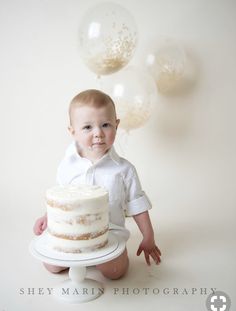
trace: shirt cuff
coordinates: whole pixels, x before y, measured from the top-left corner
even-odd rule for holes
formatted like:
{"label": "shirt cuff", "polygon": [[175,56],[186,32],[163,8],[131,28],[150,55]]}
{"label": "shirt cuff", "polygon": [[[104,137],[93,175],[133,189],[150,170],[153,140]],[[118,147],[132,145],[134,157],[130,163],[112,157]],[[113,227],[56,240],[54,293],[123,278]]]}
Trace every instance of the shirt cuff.
{"label": "shirt cuff", "polygon": [[144,195],[136,199],[129,202],[128,203],[126,209],[126,214],[127,216],[131,216],[139,214],[148,210],[152,208],[151,202],[150,201],[146,195]]}

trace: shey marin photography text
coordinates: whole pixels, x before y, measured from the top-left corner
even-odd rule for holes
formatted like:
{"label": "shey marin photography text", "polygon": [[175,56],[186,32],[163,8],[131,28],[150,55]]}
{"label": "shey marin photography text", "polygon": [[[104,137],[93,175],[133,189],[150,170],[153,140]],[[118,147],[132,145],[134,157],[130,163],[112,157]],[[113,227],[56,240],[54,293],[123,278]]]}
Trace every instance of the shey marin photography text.
{"label": "shey marin photography text", "polygon": [[[136,287],[128,288],[130,287],[115,287],[107,290],[112,291],[112,295],[119,296],[126,296],[130,295],[134,296],[141,295],[162,295],[166,296],[175,295],[183,295],[187,296],[192,295],[208,295],[213,293],[217,291],[217,288],[208,288],[204,287],[198,288],[190,287],[192,288],[185,288],[169,287],[161,288],[153,287],[155,288],[144,287],[140,288]],[[86,287],[78,289],[76,288],[72,289],[67,287],[60,289],[62,290],[61,295],[86,295],[100,293],[104,293],[104,288],[86,288]],[[46,295],[52,295],[54,288],[32,287],[23,287],[18,289],[19,295],[32,295],[30,296],[39,295],[41,296]]]}

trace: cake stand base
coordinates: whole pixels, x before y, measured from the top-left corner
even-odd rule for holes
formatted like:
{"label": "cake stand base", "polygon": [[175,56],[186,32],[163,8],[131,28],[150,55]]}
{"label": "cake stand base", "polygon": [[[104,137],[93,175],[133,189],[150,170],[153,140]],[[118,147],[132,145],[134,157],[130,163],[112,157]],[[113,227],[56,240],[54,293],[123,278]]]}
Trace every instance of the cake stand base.
{"label": "cake stand base", "polygon": [[53,293],[54,297],[65,301],[71,303],[77,303],[90,301],[100,296],[104,291],[102,284],[101,284],[95,280],[85,278],[87,268],[84,266],[73,266],[75,267],[70,267],[69,272],[69,279],[60,284],[59,286],[55,287]]}

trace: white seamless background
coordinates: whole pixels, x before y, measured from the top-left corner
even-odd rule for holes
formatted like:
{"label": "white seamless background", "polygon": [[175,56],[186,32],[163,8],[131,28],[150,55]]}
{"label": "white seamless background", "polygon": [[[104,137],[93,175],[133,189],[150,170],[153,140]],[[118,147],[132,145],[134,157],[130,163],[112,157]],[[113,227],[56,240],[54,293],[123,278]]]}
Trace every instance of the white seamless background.
{"label": "white seamless background", "polygon": [[[136,20],[139,31],[139,45],[131,64],[139,64],[143,50],[151,39],[166,36],[179,40],[185,49],[189,60],[196,71],[196,81],[192,88],[182,95],[169,97],[160,95],[149,122],[142,128],[132,131],[126,136],[119,131],[115,147],[118,153],[128,159],[136,166],[143,188],[151,200],[154,207],[150,212],[158,243],[163,253],[163,263],[159,266],[146,267],[143,256],[135,256],[141,236],[132,218],[126,219],[133,235],[128,243],[131,262],[130,274],[118,283],[120,287],[197,287],[213,287],[228,293],[233,301],[235,294],[233,283],[235,270],[235,207],[236,105],[235,79],[236,57],[236,2],[232,0],[150,0],[144,1],[116,0],[131,12]],[[67,113],[69,101],[78,92],[87,88],[98,87],[95,75],[86,68],[79,56],[77,36],[79,22],[87,9],[100,1],[90,0],[21,0],[0,0],[0,35],[1,39],[0,58],[0,122],[1,160],[0,164],[1,210],[0,224],[1,232],[1,275],[0,310],[40,310],[44,308],[63,310],[64,306],[47,298],[18,295],[20,287],[52,287],[67,276],[49,275],[37,260],[28,254],[28,245],[33,236],[32,229],[35,219],[45,212],[44,194],[47,188],[55,184],[57,167],[71,139],[67,130],[68,120]],[[122,297],[112,306],[114,310],[131,308],[152,310],[153,304],[163,310],[205,310],[205,298],[195,297],[144,297],[138,298]],[[92,310],[102,309],[106,303],[115,299],[109,292],[88,305]],[[106,280],[107,286],[115,287],[113,283]],[[80,305],[81,310],[85,310],[86,305]],[[75,310],[76,306],[68,306]]]}

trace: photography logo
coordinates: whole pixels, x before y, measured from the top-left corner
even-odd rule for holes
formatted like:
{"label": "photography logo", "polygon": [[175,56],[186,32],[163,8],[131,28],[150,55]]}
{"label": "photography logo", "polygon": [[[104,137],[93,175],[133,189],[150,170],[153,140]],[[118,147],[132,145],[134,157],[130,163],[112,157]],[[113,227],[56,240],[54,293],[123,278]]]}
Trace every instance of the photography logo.
{"label": "photography logo", "polygon": [[231,305],[231,301],[229,296],[225,293],[221,291],[215,291],[215,292],[208,296],[207,300],[206,301],[206,306],[209,311],[229,311]]}

